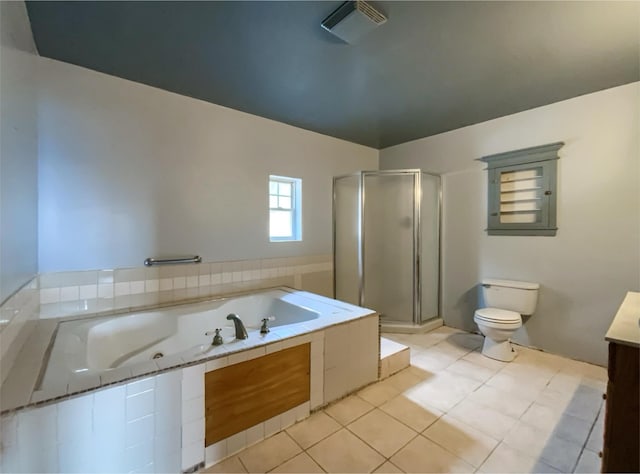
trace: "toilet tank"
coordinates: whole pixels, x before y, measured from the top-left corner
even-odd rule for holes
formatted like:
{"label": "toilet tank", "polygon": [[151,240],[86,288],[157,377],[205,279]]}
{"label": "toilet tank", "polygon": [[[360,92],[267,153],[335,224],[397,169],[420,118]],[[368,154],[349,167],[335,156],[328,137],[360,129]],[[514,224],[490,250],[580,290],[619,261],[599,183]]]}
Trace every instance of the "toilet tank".
{"label": "toilet tank", "polygon": [[482,279],[482,289],[485,306],[509,310],[517,312],[523,315],[530,315],[534,313],[537,304],[537,300],[540,284],[520,281],[492,279]]}

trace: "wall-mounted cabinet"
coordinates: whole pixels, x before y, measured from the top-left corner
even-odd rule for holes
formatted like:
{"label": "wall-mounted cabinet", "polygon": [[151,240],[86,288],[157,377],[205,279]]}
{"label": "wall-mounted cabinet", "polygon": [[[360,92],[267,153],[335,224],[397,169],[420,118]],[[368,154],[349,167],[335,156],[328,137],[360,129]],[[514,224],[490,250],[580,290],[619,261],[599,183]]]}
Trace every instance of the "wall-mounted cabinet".
{"label": "wall-mounted cabinet", "polygon": [[524,235],[555,236],[557,231],[556,218],[557,166],[558,150],[563,146],[561,142],[487,156],[479,159],[488,164],[488,223],[487,230],[490,235]]}

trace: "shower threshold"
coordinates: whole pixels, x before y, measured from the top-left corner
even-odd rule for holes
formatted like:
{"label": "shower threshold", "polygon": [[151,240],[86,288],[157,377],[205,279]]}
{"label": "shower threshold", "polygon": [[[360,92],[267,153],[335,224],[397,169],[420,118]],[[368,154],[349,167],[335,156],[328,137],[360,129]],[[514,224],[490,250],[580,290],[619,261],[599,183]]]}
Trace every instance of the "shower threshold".
{"label": "shower threshold", "polygon": [[413,334],[424,333],[435,329],[443,325],[443,321],[442,318],[437,317],[428,320],[419,325],[411,323],[394,321],[389,321],[381,320],[381,331],[391,333],[400,333]]}

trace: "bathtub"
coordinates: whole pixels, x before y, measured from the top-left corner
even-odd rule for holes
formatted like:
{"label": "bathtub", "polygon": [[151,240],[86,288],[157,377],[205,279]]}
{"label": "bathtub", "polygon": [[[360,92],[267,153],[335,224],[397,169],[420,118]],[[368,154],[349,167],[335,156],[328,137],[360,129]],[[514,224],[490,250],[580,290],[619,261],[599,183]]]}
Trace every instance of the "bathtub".
{"label": "bathtub", "polygon": [[[100,377],[102,386],[107,381],[115,382],[112,372],[122,373],[123,377],[139,375],[144,371],[153,372],[173,365],[244,349],[278,337],[285,337],[324,325],[321,319],[352,312],[353,306],[325,298],[315,299],[308,293],[281,288],[230,298],[220,298],[207,301],[107,317],[98,317],[62,322],[58,326],[57,332],[37,387],[38,390],[48,390],[81,378]],[[250,338],[245,341],[236,341],[233,323],[225,318],[230,313],[236,313],[243,322]],[[211,346],[212,336],[204,334],[221,327],[224,344],[220,346]],[[259,333],[262,318],[269,318],[270,335],[266,336]]]}
{"label": "bathtub", "polygon": [[[152,472],[191,472],[218,462],[234,452],[307,418],[311,412],[377,381],[379,368],[379,317],[374,311],[306,292],[283,287],[228,297],[213,298],[159,308],[143,308],[124,314],[63,317],[38,321],[24,357],[34,368],[9,381],[0,414],[4,447],[1,460],[6,472],[93,472],[98,466],[113,472],[129,472],[143,467]],[[274,376],[270,361],[302,353],[308,354],[308,399],[272,410],[271,391],[278,401],[290,398],[262,383],[265,371]],[[247,386],[246,398],[242,394],[220,409],[226,413],[241,413],[260,387],[263,394],[252,401],[255,416],[219,442],[207,443],[207,427],[222,418],[212,418],[211,395],[225,393],[215,384],[205,384],[208,377],[226,377],[224,386],[239,393]],[[247,327],[248,339],[236,340],[228,313],[237,313]],[[223,328],[224,344],[211,347],[212,336],[203,334],[218,327]],[[274,316],[269,334],[260,334],[261,318]],[[251,370],[251,376],[228,383],[239,370]],[[296,387],[306,390],[297,379]],[[276,378],[286,375],[276,370]],[[162,352],[163,358],[152,358]]]}

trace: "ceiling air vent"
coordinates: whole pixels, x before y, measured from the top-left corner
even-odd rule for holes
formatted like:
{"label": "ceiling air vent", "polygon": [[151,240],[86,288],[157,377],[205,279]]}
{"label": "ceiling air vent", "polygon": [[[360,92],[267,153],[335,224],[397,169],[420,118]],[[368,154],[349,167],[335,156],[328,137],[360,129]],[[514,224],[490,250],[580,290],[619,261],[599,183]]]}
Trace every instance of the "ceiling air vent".
{"label": "ceiling air vent", "polygon": [[347,1],[340,6],[326,18],[321,24],[322,27],[347,43],[354,44],[359,38],[375,28],[386,22],[387,18],[369,4],[360,0],[355,1]]}

